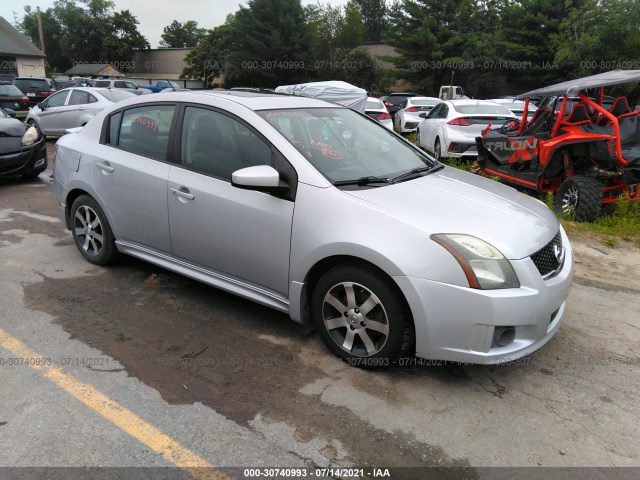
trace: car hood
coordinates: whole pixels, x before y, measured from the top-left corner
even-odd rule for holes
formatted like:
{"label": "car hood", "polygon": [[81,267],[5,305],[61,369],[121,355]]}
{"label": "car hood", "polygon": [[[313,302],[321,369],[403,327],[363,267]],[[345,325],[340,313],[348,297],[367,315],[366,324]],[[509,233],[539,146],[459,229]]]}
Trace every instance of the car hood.
{"label": "car hood", "polygon": [[559,220],[544,204],[511,188],[488,179],[448,167],[441,171],[394,185],[355,191],[345,191],[345,193],[381,208],[393,216],[424,230],[426,234],[439,233],[462,233],[472,235],[487,241],[500,250],[508,259],[519,259],[529,256],[542,248],[558,233]]}
{"label": "car hood", "polygon": [[14,118],[0,118],[0,136],[5,137],[19,137],[21,138],[24,134],[28,127],[26,124],[21,121]]}
{"label": "car hood", "polygon": [[0,154],[13,153],[20,151],[22,144],[22,138],[28,126],[19,120],[12,118],[0,118]]}

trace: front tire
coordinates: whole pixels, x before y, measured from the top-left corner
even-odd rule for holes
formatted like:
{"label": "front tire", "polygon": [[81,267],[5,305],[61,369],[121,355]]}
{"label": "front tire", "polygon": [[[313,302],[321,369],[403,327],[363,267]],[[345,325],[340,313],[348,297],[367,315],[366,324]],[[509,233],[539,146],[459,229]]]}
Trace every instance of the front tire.
{"label": "front tire", "polygon": [[330,269],[320,278],[313,291],[311,304],[313,321],[325,345],[336,355],[349,364],[363,368],[379,368],[392,365],[400,357],[409,353],[414,343],[413,322],[409,310],[399,289],[392,281],[370,267],[365,267],[343,264]]}
{"label": "front tire", "polygon": [[591,222],[595,220],[600,212],[602,204],[602,183],[593,177],[575,176],[566,179],[561,185],[556,195],[555,202],[556,211],[561,215],[572,216],[578,221],[582,221]]}
{"label": "front tire", "polygon": [[73,202],[70,214],[73,238],[78,249],[85,259],[91,263],[98,265],[106,265],[113,262],[118,257],[118,253],[115,243],[114,237],[105,215],[99,205],[94,199],[87,195],[81,195]]}

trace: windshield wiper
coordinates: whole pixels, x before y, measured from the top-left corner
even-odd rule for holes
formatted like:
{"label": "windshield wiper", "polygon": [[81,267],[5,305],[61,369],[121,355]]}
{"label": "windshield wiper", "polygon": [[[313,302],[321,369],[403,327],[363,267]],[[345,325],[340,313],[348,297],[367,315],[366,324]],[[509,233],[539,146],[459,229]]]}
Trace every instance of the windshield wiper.
{"label": "windshield wiper", "polygon": [[349,180],[343,180],[334,182],[334,186],[355,185],[362,186],[374,184],[390,183],[390,178],[371,176],[364,176],[366,177],[361,177],[357,179]]}
{"label": "windshield wiper", "polygon": [[415,168],[403,174],[397,176],[392,179],[390,183],[396,183],[402,181],[408,180],[419,176],[424,173],[432,173],[441,170],[445,166],[442,164],[438,164],[431,166],[427,166]]}

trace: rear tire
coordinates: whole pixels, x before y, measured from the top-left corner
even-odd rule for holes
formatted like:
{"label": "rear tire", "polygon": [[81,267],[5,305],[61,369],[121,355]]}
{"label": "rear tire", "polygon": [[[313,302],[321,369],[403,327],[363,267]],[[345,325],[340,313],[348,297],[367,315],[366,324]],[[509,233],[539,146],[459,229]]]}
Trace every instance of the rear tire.
{"label": "rear tire", "polygon": [[562,215],[573,216],[576,221],[580,221],[591,222],[595,220],[600,212],[602,205],[602,183],[593,177],[575,176],[566,179],[560,187],[556,195],[555,202],[556,211]]}
{"label": "rear tire", "polygon": [[98,265],[106,265],[116,260],[119,255],[115,243],[115,239],[109,225],[106,217],[98,203],[88,195],[80,195],[73,203],[70,213],[71,227],[74,240],[77,247],[80,252],[88,262]]}

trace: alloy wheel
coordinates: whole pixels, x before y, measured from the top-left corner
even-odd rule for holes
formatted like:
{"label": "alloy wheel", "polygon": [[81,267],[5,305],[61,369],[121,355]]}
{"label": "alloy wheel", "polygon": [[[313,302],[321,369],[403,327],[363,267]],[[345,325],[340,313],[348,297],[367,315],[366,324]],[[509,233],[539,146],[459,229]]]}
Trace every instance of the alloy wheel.
{"label": "alloy wheel", "polygon": [[380,300],[374,293],[364,286],[353,282],[341,282],[329,289],[323,300],[322,315],[324,326],[334,342],[343,350],[352,355],[360,357],[368,357],[379,353],[384,347],[389,336],[389,322],[386,311]]}

